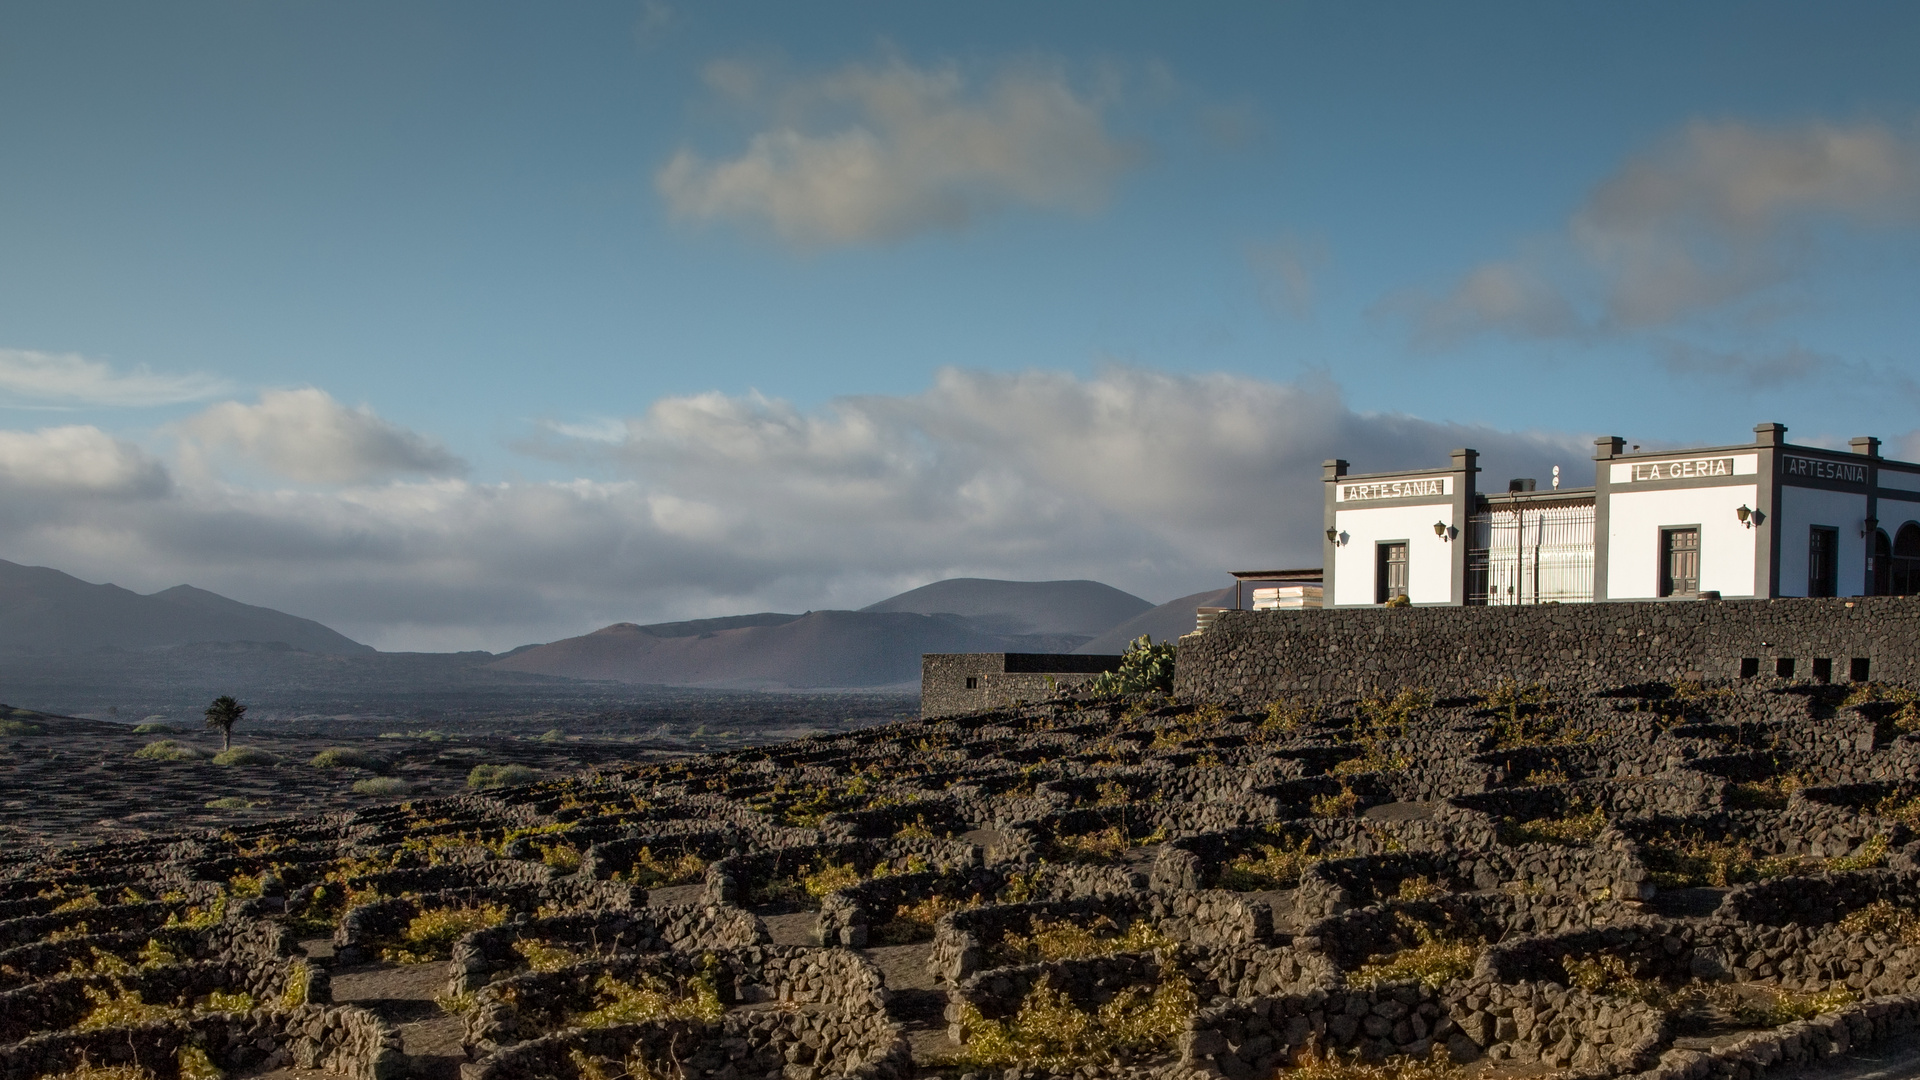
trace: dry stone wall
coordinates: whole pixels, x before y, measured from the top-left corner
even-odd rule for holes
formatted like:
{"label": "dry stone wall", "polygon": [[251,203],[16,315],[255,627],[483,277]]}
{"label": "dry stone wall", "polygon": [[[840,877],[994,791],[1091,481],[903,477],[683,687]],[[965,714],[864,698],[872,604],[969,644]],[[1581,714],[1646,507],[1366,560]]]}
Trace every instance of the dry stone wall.
{"label": "dry stone wall", "polygon": [[[1433,695],[1294,693],[1269,715],[1260,694],[1215,700],[1057,700],[952,720],[903,724],[321,820],[42,852],[0,851],[0,1080],[55,1077],[82,1062],[131,1065],[170,1080],[193,1053],[231,1071],[303,1064],[379,1080],[429,1071],[377,1014],[332,1000],[347,978],[417,958],[464,1018],[459,1067],[464,1080],[579,1080],[647,1071],[713,1080],[960,1079],[1261,1080],[1315,1052],[1428,1056],[1589,1078],[1755,1076],[1911,1028],[1920,986],[1920,783],[1912,780],[1920,715],[1912,688],[1736,680],[1682,686],[1639,677],[1607,686],[1426,685]],[[103,1013],[98,995],[138,995],[149,1013]]]}
{"label": "dry stone wall", "polygon": [[1646,682],[1738,681],[1745,659],[1760,673],[1747,680],[1773,682],[1781,659],[1792,660],[1803,678],[1817,658],[1831,661],[1835,678],[1848,679],[1861,659],[1870,679],[1920,683],[1920,602],[1903,596],[1830,600],[1804,599],[1577,604],[1504,607],[1361,608],[1223,612],[1204,635],[1183,639],[1176,664],[1175,693],[1183,699],[1259,705],[1290,695],[1348,696],[1391,688],[1423,686],[1442,694],[1474,693],[1505,677],[1588,694]]}

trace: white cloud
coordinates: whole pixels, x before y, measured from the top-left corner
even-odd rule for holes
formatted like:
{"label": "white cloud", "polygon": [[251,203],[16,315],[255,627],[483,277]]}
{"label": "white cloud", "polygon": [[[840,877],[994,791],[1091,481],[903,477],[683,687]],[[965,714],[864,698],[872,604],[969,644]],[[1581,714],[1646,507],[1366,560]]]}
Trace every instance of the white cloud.
{"label": "white cloud", "polygon": [[464,472],[464,464],[436,441],[386,421],[367,407],[347,408],[319,389],[265,391],[256,405],[222,402],[176,425],[178,432],[197,447],[211,447],[235,451],[245,460],[298,482],[326,484],[356,483],[399,475],[446,475]]}
{"label": "white cloud", "polygon": [[[716,161],[684,147],[656,174],[656,187],[675,217],[697,220],[726,220],[764,225],[789,242],[804,245],[834,245],[889,240],[928,230],[962,228],[978,218],[1014,206],[1085,213],[1104,207],[1119,176],[1139,160],[1139,150],[1109,132],[1105,114],[1115,97],[1111,89],[1078,89],[1058,66],[1038,63],[1009,67],[987,80],[972,80],[953,64],[921,69],[896,58],[882,65],[852,65],[819,78],[770,86],[766,72],[736,60],[709,67],[708,85],[727,97],[786,114],[774,125],[754,134],[742,154]],[[832,118],[809,126],[806,119],[825,113]]]}
{"label": "white cloud", "polygon": [[156,496],[168,491],[170,480],[163,465],[137,446],[115,439],[96,427],[73,425],[32,431],[0,431],[0,488],[13,495],[23,494],[129,497]]}
{"label": "white cloud", "polygon": [[[314,618],[383,648],[511,647],[629,619],[648,621],[746,611],[858,606],[943,576],[1100,579],[1160,601],[1204,586],[1232,568],[1277,563],[1313,565],[1320,553],[1321,460],[1346,455],[1360,471],[1438,464],[1455,445],[1483,450],[1491,476],[1542,475],[1554,462],[1578,468],[1592,444],[1581,438],[1509,433],[1351,411],[1330,383],[1283,384],[1230,375],[1185,376],[1118,367],[1090,376],[945,370],[922,394],[840,398],[814,410],[755,395],[706,394],[662,399],[629,421],[621,443],[579,442],[577,452],[623,469],[628,479],[543,483],[410,480],[340,488],[259,490],[179,470],[170,490],[156,463],[97,432],[72,437],[119,466],[81,469],[92,481],[37,500],[0,500],[0,547],[8,557],[149,589],[185,582]],[[62,453],[20,453],[19,475],[41,478]],[[9,467],[12,439],[32,448],[43,434],[8,433],[0,442],[0,472]],[[163,491],[164,498],[101,499],[100,489]],[[245,405],[242,419],[286,415]]]}
{"label": "white cloud", "polygon": [[1419,337],[1430,343],[1448,343],[1485,332],[1537,337],[1588,335],[1666,327],[1747,299],[1806,274],[1819,255],[1815,239],[1823,228],[1892,229],[1920,225],[1920,134],[1871,123],[1840,125],[1816,122],[1769,127],[1733,122],[1696,122],[1628,162],[1600,184],[1557,237],[1534,242],[1521,254],[1481,265],[1438,294],[1414,295],[1391,306],[1411,312]]}
{"label": "white cloud", "polygon": [[127,373],[116,372],[109,364],[71,353],[53,353],[15,349],[0,349],[0,393],[38,400],[100,406],[158,406],[203,399],[224,392],[229,386],[224,380],[205,374],[166,375],[154,373],[141,366]]}
{"label": "white cloud", "polygon": [[601,443],[619,443],[627,437],[628,427],[624,420],[602,417],[571,422],[551,421],[540,424],[544,430],[566,438]]}

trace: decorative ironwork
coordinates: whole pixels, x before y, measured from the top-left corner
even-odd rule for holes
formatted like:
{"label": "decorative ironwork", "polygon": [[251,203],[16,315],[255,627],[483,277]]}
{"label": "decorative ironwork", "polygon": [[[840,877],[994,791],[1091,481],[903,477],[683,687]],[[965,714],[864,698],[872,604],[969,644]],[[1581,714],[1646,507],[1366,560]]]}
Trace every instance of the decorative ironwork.
{"label": "decorative ironwork", "polygon": [[1556,602],[1591,602],[1593,598],[1595,509],[1590,505],[1557,506],[1549,505],[1500,509],[1472,515],[1468,523],[1466,603],[1475,605],[1502,606]]}

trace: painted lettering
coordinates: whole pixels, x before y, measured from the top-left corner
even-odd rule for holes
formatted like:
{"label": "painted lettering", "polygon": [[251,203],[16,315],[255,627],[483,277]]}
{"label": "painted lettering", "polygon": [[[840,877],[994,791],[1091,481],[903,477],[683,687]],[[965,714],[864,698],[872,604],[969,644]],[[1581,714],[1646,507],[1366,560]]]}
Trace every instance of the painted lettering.
{"label": "painted lettering", "polygon": [[1790,456],[1783,456],[1781,465],[1783,476],[1790,478],[1802,478],[1835,481],[1843,483],[1864,485],[1867,480],[1867,470],[1864,464]]}
{"label": "painted lettering", "polygon": [[1348,484],[1340,485],[1338,500],[1344,502],[1448,495],[1446,478],[1423,478],[1419,479]]}
{"label": "painted lettering", "polygon": [[1632,464],[1631,481],[1638,482],[1728,476],[1732,475],[1734,462],[1732,457],[1715,457],[1639,463]]}

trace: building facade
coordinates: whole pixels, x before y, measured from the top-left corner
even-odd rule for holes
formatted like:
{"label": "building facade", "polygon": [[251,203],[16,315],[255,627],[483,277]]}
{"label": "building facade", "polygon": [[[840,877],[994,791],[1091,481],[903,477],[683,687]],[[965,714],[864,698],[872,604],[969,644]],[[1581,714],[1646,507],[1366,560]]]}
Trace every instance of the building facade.
{"label": "building facade", "polygon": [[1597,440],[1593,486],[1539,489],[1533,480],[1513,480],[1504,491],[1479,491],[1477,451],[1457,449],[1442,469],[1353,474],[1343,459],[1325,463],[1325,604],[1334,608],[1390,603],[1494,606],[1562,602],[1920,594],[1920,465],[1883,458],[1877,438],[1856,438],[1847,452],[1789,444],[1783,424],[1758,424],[1752,443],[1677,451],[1631,452],[1618,436]]}
{"label": "building facade", "polygon": [[922,716],[927,717],[966,715],[1012,706],[1019,702],[1043,700],[1064,689],[1074,689],[1107,672],[1118,670],[1123,657],[1109,654],[1052,654],[1004,653],[940,654],[923,654]]}

